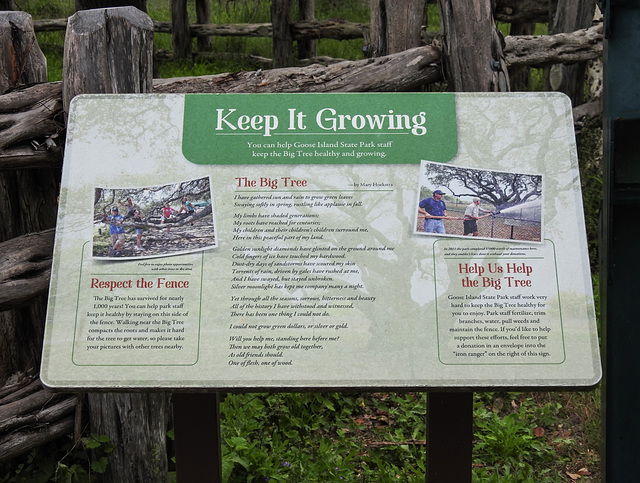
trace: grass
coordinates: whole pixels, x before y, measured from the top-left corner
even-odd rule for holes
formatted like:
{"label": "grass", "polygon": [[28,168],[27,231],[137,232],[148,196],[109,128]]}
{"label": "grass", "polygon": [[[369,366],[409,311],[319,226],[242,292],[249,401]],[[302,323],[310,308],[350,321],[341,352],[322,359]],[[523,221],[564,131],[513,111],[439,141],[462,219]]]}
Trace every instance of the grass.
{"label": "grass", "polygon": [[[426,393],[392,393],[227,394],[222,405],[223,471],[227,482],[280,481],[357,481],[362,482],[423,481],[426,467],[424,440],[426,436]],[[520,482],[599,481],[600,390],[583,392],[497,393],[492,392],[476,393],[474,397],[474,454],[473,480],[479,482]],[[9,467],[0,465],[0,483],[19,481],[44,481],[81,481],[91,470],[92,462],[86,452],[65,445],[49,445],[18,460]],[[602,183],[600,167],[601,131],[589,130],[577,137],[592,270],[597,272],[597,223]],[[269,22],[269,5],[268,1],[237,0],[232,2],[212,1],[212,22],[219,23]],[[159,65],[161,77],[201,75],[239,70],[247,67],[239,63],[172,61]],[[317,18],[344,18],[358,22],[368,22],[367,3],[361,0],[318,1]],[[67,17],[73,13],[73,0],[16,0],[16,8],[29,12],[35,19]],[[62,79],[63,32],[37,33],[39,45],[47,57],[50,81]],[[214,52],[241,52],[271,57],[270,39],[214,38]],[[346,41],[319,40],[317,54],[352,59],[362,58],[362,40]],[[170,20],[169,0],[148,0],[148,11],[153,20]],[[154,41],[156,49],[171,49],[171,37],[167,34],[156,34]],[[434,5],[430,5],[428,30],[437,30],[440,22]],[[544,88],[540,72],[534,75],[534,91]],[[594,276],[595,293],[598,298],[598,278]]]}

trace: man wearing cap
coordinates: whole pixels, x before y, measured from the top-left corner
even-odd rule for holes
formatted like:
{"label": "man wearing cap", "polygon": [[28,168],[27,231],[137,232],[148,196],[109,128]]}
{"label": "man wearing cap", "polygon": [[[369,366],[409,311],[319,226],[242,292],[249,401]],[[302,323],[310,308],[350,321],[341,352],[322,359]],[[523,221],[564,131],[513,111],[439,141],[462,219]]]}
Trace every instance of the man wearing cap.
{"label": "man wearing cap", "polygon": [[[478,236],[479,234],[478,230],[477,221],[478,220],[487,216],[490,216],[491,212],[480,207],[481,199],[474,197],[471,204],[468,205],[465,211],[463,223],[465,236],[469,235]],[[488,214],[480,216],[480,211]]]}
{"label": "man wearing cap", "polygon": [[445,193],[440,190],[435,190],[432,197],[421,200],[419,204],[419,211],[424,217],[424,233],[433,233],[446,234],[443,219],[447,217],[446,210],[446,205],[442,198]]}
{"label": "man wearing cap", "polygon": [[116,256],[120,255],[120,251],[125,240],[125,230],[121,225],[123,220],[123,216],[118,213],[118,208],[113,206],[112,211],[112,215],[108,216],[107,219],[109,223],[112,243],[112,253]]}

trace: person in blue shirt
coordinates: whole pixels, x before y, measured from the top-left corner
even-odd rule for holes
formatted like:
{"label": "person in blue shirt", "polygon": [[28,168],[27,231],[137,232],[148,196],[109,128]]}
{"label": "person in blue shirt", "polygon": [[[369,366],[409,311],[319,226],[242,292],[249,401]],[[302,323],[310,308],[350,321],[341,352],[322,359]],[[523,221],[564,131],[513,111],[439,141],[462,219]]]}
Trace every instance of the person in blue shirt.
{"label": "person in blue shirt", "polygon": [[125,230],[121,225],[123,220],[123,216],[118,213],[118,208],[113,206],[112,211],[112,215],[108,216],[107,219],[109,224],[110,232],[112,243],[112,253],[116,256],[120,255],[120,251],[125,240]]}
{"label": "person in blue shirt", "polygon": [[419,206],[419,211],[424,217],[424,233],[433,233],[446,234],[443,219],[447,218],[446,205],[442,198],[445,193],[440,190],[435,190],[431,198],[426,198],[420,201]]}

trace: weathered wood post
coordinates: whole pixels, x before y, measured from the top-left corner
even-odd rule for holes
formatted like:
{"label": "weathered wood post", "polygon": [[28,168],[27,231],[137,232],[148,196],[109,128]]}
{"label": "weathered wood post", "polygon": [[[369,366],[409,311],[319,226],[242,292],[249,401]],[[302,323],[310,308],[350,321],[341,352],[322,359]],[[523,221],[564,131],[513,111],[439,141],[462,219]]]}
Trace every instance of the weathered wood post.
{"label": "weathered wood post", "polygon": [[119,7],[110,9],[97,9],[78,12],[69,19],[64,49],[63,82],[63,102],[67,111],[71,99],[76,95],[87,93],[143,93],[152,91],[152,55],[153,23],[148,16],[134,7]]}
{"label": "weathered wood post", "polygon": [[[62,102],[52,99],[60,89],[39,89],[40,84],[24,90],[24,84],[46,82],[46,61],[37,43],[30,16],[23,12],[2,11],[0,15],[0,93],[13,89],[12,93],[1,96],[0,111],[3,115],[3,134],[0,138],[0,150],[3,160],[27,158],[42,152],[48,161],[35,166],[18,162],[5,164],[0,172],[0,206],[4,221],[0,227],[0,259],[3,265],[0,275],[0,409],[0,462],[5,462],[38,446],[71,433],[74,425],[75,396],[56,396],[42,387],[37,377],[37,369],[40,363],[43,331],[53,243],[53,229],[56,216],[59,173],[59,163],[50,162],[60,150],[52,146],[48,149],[37,144],[63,127],[46,118],[57,110]],[[31,99],[22,95],[30,88],[40,93]],[[41,421],[42,426],[25,424],[29,419]],[[29,112],[24,110],[38,104],[42,106]],[[28,274],[22,280],[19,274]],[[12,384],[6,383],[11,375]],[[34,125],[45,128],[40,131]]]}
{"label": "weathered wood post", "polygon": [[499,92],[509,91],[509,80],[503,52],[503,40],[495,24],[491,2],[483,0],[438,0],[440,15],[441,31],[443,38],[443,58],[446,78],[449,85],[449,90],[470,92],[477,91]]}
{"label": "weathered wood post", "polygon": [[370,0],[370,43],[368,47],[369,57],[379,57],[403,51],[421,45],[421,36],[422,22],[425,14],[426,0],[417,1],[413,0]]}
{"label": "weathered wood post", "polygon": [[273,43],[273,54],[274,66],[275,68],[290,66],[293,64],[293,42],[290,23],[291,0],[273,0],[271,6],[271,16]]}
{"label": "weathered wood post", "polygon": [[24,12],[13,12],[5,11],[0,13],[0,94],[5,93],[8,89],[31,83],[46,82],[47,78],[47,69],[46,59],[40,49],[35,36],[31,16]]}
{"label": "weathered wood post", "polygon": [[[79,11],[69,19],[65,43],[63,100],[67,107],[74,96],[83,93],[146,93],[152,90],[152,55],[153,23],[146,14],[132,7]],[[168,470],[166,443],[166,433],[170,410],[169,395],[165,393],[98,393],[88,395],[91,432],[108,435],[117,448],[111,454],[103,480],[109,482],[122,481],[132,482],[165,481]]]}
{"label": "weathered wood post", "polygon": [[[210,0],[196,0],[196,22],[199,24],[211,24]],[[199,36],[197,39],[197,43],[198,51],[203,52],[212,50],[212,42],[210,37],[206,36]]]}
{"label": "weathered wood post", "polygon": [[192,51],[191,46],[191,38],[189,30],[189,22],[187,12],[187,4],[186,0],[171,0],[171,16],[173,49],[174,53],[177,58],[191,58]]}
{"label": "weathered wood post", "polygon": [[[311,21],[315,20],[315,0],[298,0],[299,16],[299,20],[304,21]],[[298,59],[312,58],[316,56],[316,41],[311,39],[298,40]]]}
{"label": "weathered wood post", "polygon": [[[512,91],[529,91],[531,86],[531,68],[528,66],[515,66],[509,69],[509,76]],[[535,34],[535,23],[531,22],[515,22],[511,24],[510,32],[510,36],[531,35]]]}
{"label": "weathered wood post", "polygon": [[[550,0],[549,5],[550,9],[549,34],[555,34],[565,32],[573,32],[580,29],[590,27],[593,21],[593,16],[596,6],[596,0]],[[547,87],[552,90],[562,92],[569,96],[574,107],[584,103],[584,76],[587,66],[586,62],[580,62],[575,64],[555,64],[549,70]]]}
{"label": "weathered wood post", "polygon": [[[38,232],[55,226],[59,175],[59,168],[38,168],[13,170],[0,172],[0,211],[3,215],[3,221],[0,225],[0,243],[27,233]],[[44,295],[24,301],[10,310],[0,311],[0,386],[13,374],[30,370],[35,372],[39,366],[46,309],[46,299]],[[30,15],[24,12],[6,12],[0,12],[0,93],[19,88],[27,84],[46,81],[46,60],[38,45]],[[18,123],[18,115],[14,114],[12,119]],[[13,137],[19,136],[17,131]]]}

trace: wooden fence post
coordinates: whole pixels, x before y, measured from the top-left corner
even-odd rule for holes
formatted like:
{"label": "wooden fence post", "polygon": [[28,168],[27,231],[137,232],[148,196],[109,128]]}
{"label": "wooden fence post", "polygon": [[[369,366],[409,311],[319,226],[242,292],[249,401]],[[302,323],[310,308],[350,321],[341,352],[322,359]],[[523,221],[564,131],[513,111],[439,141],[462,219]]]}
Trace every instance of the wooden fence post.
{"label": "wooden fence post", "polygon": [[[509,74],[511,89],[514,91],[529,91],[531,86],[531,68],[528,66],[515,66],[509,68]],[[531,22],[516,22],[511,24],[510,31],[510,36],[529,35],[534,35],[535,31],[535,23]]]}
{"label": "wooden fence post", "polygon": [[[550,5],[550,11],[549,34],[571,32],[592,26],[596,0],[551,0]],[[584,102],[584,80],[586,68],[586,62],[582,62],[569,65],[555,64],[548,71],[547,89],[563,92],[570,97],[574,107]]]}
{"label": "wooden fence post", "polygon": [[[0,243],[27,233],[37,232],[54,227],[56,222],[58,185],[60,174],[58,168],[38,168],[13,170],[0,172],[0,211],[3,221],[0,225]],[[46,310],[46,297],[42,294],[19,308],[0,312],[0,386],[11,376],[19,372],[34,371],[39,367]],[[0,93],[32,83],[46,82],[46,61],[37,42],[30,15],[24,12],[6,12],[0,12]]]}
{"label": "wooden fence post", "polygon": [[[65,42],[65,52],[63,72],[63,98],[66,107],[74,96],[83,93],[144,93],[152,91],[153,22],[146,14],[132,7],[121,7],[77,12],[69,20]],[[97,434],[106,434],[117,447],[110,455],[106,472],[102,477],[104,481],[141,482],[153,481],[158,482],[164,481],[168,472],[166,434],[170,410],[170,396],[166,393],[93,393],[88,395],[91,431]]]}
{"label": "wooden fence post", "polygon": [[[443,37],[443,58],[446,78],[451,91],[477,92],[497,92],[509,90],[509,79],[503,52],[503,40],[496,27],[490,2],[483,0],[438,0],[440,15],[441,32]],[[478,39],[487,39],[483,43]]]}
{"label": "wooden fence post", "polygon": [[370,0],[370,44],[367,48],[370,57],[378,57],[400,52],[421,45],[421,36],[422,22],[425,14],[426,0]]}
{"label": "wooden fence post", "polygon": [[[196,0],[196,20],[198,24],[211,24],[210,0]],[[197,40],[198,52],[212,51],[212,42],[210,37],[197,36]]]}
{"label": "wooden fence post", "polygon": [[273,40],[273,60],[275,68],[290,66],[293,64],[293,42],[290,22],[291,0],[272,0],[271,9],[271,16]]}
{"label": "wooden fence post", "polygon": [[171,0],[171,22],[172,32],[173,50],[176,57],[186,59],[191,58],[192,53],[191,44],[191,38],[189,28],[189,22],[187,12],[187,0]]}
{"label": "wooden fence post", "polygon": [[45,56],[40,49],[36,39],[31,16],[24,12],[18,12],[2,11],[0,15],[0,95],[5,93],[8,89],[31,83],[46,82],[47,78],[47,65]]}
{"label": "wooden fence post", "polygon": [[[316,41],[311,39],[305,39],[303,40],[298,40],[298,59],[316,58]],[[299,20],[304,21],[311,21],[315,20],[315,0],[298,0],[299,10]]]}
{"label": "wooden fence post", "polygon": [[116,8],[87,10],[78,12],[69,18],[64,48],[63,83],[63,100],[66,112],[72,98],[77,94],[92,93],[143,93],[152,91],[153,41],[153,23],[147,15],[133,7],[118,7]]}

